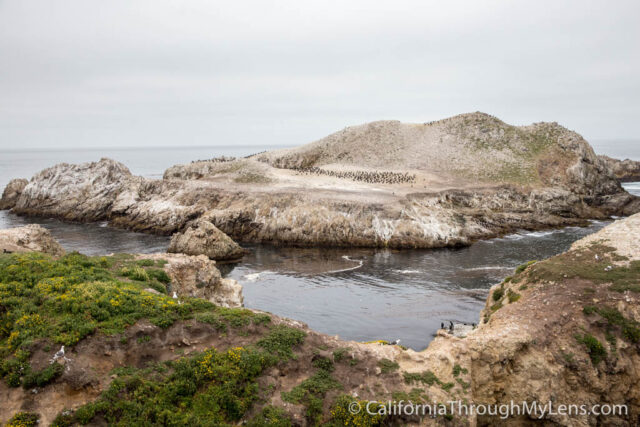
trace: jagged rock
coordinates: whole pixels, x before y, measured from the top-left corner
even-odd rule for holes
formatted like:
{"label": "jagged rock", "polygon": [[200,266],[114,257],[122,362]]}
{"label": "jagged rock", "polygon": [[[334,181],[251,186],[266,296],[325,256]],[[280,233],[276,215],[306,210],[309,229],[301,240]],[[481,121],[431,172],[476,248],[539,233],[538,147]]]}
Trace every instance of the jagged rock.
{"label": "jagged rock", "polygon": [[2,196],[0,200],[0,210],[10,209],[14,207],[16,203],[18,198],[28,183],[28,180],[24,179],[12,179],[7,185],[4,190]]}
{"label": "jagged rock", "polygon": [[203,255],[194,256],[185,254],[165,253],[151,254],[138,255],[138,259],[162,259],[168,262],[163,268],[171,280],[171,292],[176,292],[178,297],[185,296],[203,298],[217,305],[225,307],[239,307],[243,306],[242,286],[236,281],[232,279],[223,279],[214,261]]}
{"label": "jagged rock", "polygon": [[190,255],[205,255],[211,259],[216,260],[236,260],[242,257],[246,251],[242,248],[213,224],[205,220],[198,220],[181,233],[177,233],[172,236],[168,252],[175,253],[182,253]]}
{"label": "jagged rock", "polygon": [[640,162],[628,159],[622,160],[615,159],[604,155],[600,155],[599,158],[606,166],[612,170],[617,179],[621,182],[629,182],[640,181]]}
{"label": "jagged rock", "polygon": [[6,229],[0,229],[0,253],[27,252],[33,251],[46,253],[53,256],[60,256],[64,255],[65,251],[46,228],[36,224],[31,224],[26,226]]}
{"label": "jagged rock", "polygon": [[63,163],[44,170],[35,175],[19,196],[14,208],[15,212],[23,214],[55,216],[63,219],[84,221],[99,220],[108,217],[111,206],[122,189],[124,184],[131,174],[127,167],[120,163],[110,159],[103,158],[98,162],[83,163],[75,165]]}

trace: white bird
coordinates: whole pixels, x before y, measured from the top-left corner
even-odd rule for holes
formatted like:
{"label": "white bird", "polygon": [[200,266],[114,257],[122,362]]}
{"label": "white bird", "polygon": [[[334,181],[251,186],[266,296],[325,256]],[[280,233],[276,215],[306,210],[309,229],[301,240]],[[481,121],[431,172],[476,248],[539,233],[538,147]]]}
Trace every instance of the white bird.
{"label": "white bird", "polygon": [[396,340],[392,342],[392,345],[397,345],[399,344],[401,340],[400,339],[396,339]]}
{"label": "white bird", "polygon": [[597,253],[595,256],[595,259],[596,261],[599,260],[599,257]]}
{"label": "white bird", "polygon": [[176,292],[174,290],[173,295],[173,299],[177,299],[178,297]]}
{"label": "white bird", "polygon": [[62,345],[60,349],[54,356],[55,360],[56,359],[66,356],[65,355],[64,345]]}

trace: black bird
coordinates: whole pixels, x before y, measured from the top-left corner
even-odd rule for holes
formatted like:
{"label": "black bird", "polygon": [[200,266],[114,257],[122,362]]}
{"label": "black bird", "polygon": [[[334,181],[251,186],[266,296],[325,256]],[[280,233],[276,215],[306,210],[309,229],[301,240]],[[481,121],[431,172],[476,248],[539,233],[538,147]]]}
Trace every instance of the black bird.
{"label": "black bird", "polygon": [[445,327],[444,323],[442,321],[441,323],[441,329],[444,329]]}
{"label": "black bird", "polygon": [[450,333],[452,333],[454,329],[454,325],[452,321],[448,322],[450,323],[449,328]]}

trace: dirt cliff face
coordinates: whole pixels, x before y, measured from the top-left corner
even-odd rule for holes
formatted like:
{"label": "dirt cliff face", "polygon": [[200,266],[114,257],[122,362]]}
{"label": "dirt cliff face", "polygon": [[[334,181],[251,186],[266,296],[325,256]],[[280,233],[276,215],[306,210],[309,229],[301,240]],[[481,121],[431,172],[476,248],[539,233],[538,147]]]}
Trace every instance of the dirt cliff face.
{"label": "dirt cliff face", "polygon": [[599,156],[599,158],[604,164],[612,170],[616,178],[621,182],[631,182],[640,181],[640,162],[628,159],[622,160],[614,159],[604,155]]}
{"label": "dirt cliff face", "polygon": [[[631,214],[640,211],[640,199],[627,193],[582,137],[555,124],[542,123],[524,127],[512,127],[490,116],[478,112],[428,124],[408,125],[397,122],[378,122],[345,130],[317,142],[295,149],[265,153],[244,159],[221,158],[168,168],[162,181],[131,176],[125,166],[108,159],[84,165],[59,165],[37,174],[20,194],[12,211],[22,214],[54,216],[69,220],[108,220],[112,226],[159,234],[192,233],[188,229],[198,218],[207,221],[237,241],[312,246],[343,246],[421,248],[466,245],[477,239],[492,237],[518,229],[535,229],[583,223],[585,219]],[[188,250],[192,253],[207,253],[206,244]]]}

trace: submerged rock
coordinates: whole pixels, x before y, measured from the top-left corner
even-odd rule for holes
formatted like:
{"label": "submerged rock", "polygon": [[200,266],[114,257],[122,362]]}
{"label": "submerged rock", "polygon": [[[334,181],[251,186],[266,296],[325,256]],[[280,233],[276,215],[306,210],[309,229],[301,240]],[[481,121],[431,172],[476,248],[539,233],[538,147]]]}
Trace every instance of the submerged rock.
{"label": "submerged rock", "polygon": [[31,224],[27,226],[7,229],[0,229],[0,253],[29,252],[33,251],[46,253],[53,256],[60,256],[64,255],[65,251],[46,228],[36,224]]}
{"label": "submerged rock", "polygon": [[198,220],[182,232],[177,233],[172,236],[168,252],[173,253],[182,253],[190,255],[205,255],[209,258],[215,260],[236,260],[242,258],[245,252],[241,247],[228,236],[221,231],[213,224],[205,220]]}
{"label": "submerged rock", "polygon": [[29,182],[25,179],[12,179],[7,185],[4,190],[2,196],[0,200],[0,210],[10,209],[14,207],[20,195]]}

